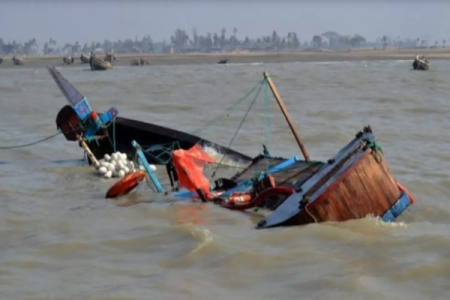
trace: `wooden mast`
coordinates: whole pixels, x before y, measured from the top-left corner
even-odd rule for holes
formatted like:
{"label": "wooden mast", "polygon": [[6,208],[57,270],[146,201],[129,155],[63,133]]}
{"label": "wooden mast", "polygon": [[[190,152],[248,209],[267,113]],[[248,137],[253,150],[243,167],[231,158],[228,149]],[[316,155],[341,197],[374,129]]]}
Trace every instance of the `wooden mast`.
{"label": "wooden mast", "polygon": [[305,146],[300,138],[297,130],[293,124],[286,108],[283,101],[280,96],[277,89],[276,89],[275,85],[267,72],[263,72],[264,76],[282,112],[294,136],[306,161],[309,162],[310,158],[308,154]]}

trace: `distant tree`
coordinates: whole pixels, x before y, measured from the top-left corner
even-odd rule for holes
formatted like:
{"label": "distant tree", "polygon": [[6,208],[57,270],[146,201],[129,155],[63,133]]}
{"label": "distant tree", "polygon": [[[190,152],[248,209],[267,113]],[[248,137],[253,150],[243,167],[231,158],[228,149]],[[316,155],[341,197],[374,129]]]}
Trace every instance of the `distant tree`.
{"label": "distant tree", "polygon": [[339,43],[339,39],[340,35],[337,33],[333,31],[328,31],[326,32],[321,34],[321,36],[325,37],[328,41],[328,43],[330,47],[330,49],[334,49],[337,45]]}
{"label": "distant tree", "polygon": [[224,28],[223,27],[221,31],[220,44],[220,48],[223,49],[226,45],[226,29]]}
{"label": "distant tree", "polygon": [[355,34],[350,40],[350,42],[351,46],[356,48],[361,46],[361,44],[366,42],[366,39],[360,35],[359,34]]}
{"label": "distant tree", "polygon": [[388,38],[387,36],[383,36],[382,39],[383,47],[383,51],[385,50],[388,42]]}
{"label": "distant tree", "polygon": [[199,39],[198,34],[196,29],[194,27],[193,32],[193,39],[194,47],[197,48],[199,47]]}
{"label": "distant tree", "polygon": [[296,33],[292,33],[292,45],[294,49],[298,49],[300,46],[300,42],[298,38]]}
{"label": "distant tree", "polygon": [[314,35],[312,41],[314,45],[317,50],[321,48],[322,42],[322,37],[318,35]]}

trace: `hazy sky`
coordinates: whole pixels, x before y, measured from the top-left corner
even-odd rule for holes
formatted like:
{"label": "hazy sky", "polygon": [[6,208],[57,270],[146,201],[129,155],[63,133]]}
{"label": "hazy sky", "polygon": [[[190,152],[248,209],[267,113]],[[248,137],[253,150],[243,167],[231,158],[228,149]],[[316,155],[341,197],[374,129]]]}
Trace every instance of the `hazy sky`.
{"label": "hazy sky", "polygon": [[301,40],[311,40],[312,36],[330,30],[336,31],[341,34],[353,34],[358,33],[370,39],[374,39],[383,35],[428,39],[433,44],[435,40],[450,39],[450,1],[438,1],[396,0],[394,4],[379,0],[375,1],[325,1],[321,0],[309,1],[296,0],[288,1],[245,0],[237,1],[202,0],[198,1],[144,0],[139,1],[127,0],[56,1],[42,0],[1,0],[0,9],[0,37],[7,41],[15,40],[22,42],[33,37],[42,42],[47,40],[51,37],[60,43],[78,41],[82,43],[107,39],[114,40],[138,37],[150,34],[155,41],[168,40],[176,28],[185,29],[190,36],[194,27],[201,34],[208,32],[219,32],[224,26],[229,34],[235,26],[238,30],[238,37],[243,38],[247,35],[254,37],[270,33],[274,30],[283,35],[290,31],[295,31]]}

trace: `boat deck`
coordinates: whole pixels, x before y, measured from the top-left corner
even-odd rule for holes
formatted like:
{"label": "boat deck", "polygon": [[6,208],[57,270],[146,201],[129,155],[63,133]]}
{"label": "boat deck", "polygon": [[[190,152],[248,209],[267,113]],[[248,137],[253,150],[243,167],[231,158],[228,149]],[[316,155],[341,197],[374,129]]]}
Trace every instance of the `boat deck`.
{"label": "boat deck", "polygon": [[[321,162],[308,162],[299,160],[294,162],[293,164],[283,168],[278,171],[270,174],[274,177],[277,186],[292,186],[305,180],[319,169],[325,163]],[[259,173],[272,168],[286,160],[286,159],[280,157],[270,158],[259,156],[255,158],[250,166],[241,172],[230,178],[235,181],[242,181],[250,179]]]}

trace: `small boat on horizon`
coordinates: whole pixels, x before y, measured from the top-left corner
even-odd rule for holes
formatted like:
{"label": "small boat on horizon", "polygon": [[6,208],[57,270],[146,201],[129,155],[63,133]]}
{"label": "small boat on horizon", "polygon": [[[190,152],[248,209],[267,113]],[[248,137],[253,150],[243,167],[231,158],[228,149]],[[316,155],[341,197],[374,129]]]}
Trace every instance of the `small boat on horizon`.
{"label": "small boat on horizon", "polygon": [[415,59],[414,60],[412,65],[414,70],[428,70],[430,65],[428,59],[427,60],[423,54],[422,56],[416,55]]}

